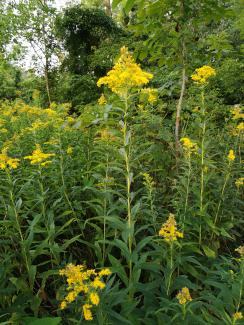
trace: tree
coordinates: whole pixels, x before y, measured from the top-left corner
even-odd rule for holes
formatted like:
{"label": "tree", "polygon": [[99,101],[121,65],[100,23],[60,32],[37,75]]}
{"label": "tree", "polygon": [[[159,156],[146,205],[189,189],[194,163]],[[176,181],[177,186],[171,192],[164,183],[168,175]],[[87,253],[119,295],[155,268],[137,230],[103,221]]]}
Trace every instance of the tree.
{"label": "tree", "polygon": [[[152,61],[157,63],[160,66],[166,66],[177,67],[181,72],[181,81],[180,92],[176,107],[175,134],[176,148],[178,153],[180,126],[180,119],[182,106],[186,88],[186,81],[190,71],[193,71],[193,65],[196,66],[210,60],[209,55],[201,48],[202,42],[206,36],[207,31],[211,30],[211,28],[227,14],[228,10],[227,1],[220,2],[212,0],[197,1],[191,0],[181,0],[177,1],[171,0],[161,0],[154,2],[146,0],[129,0],[123,5],[127,13],[133,8],[136,8],[136,22],[131,28],[139,35],[143,36],[145,40],[143,49],[140,49],[140,58],[144,58],[149,55]],[[113,1],[113,6],[117,6],[122,0]]]}
{"label": "tree", "polygon": [[35,63],[35,65],[37,72],[43,74],[45,79],[47,97],[50,105],[52,100],[52,96],[50,84],[50,74],[52,65],[57,59],[57,50],[58,46],[54,34],[54,23],[56,16],[56,10],[53,6],[55,0],[20,0],[16,5],[17,11],[20,18],[18,22],[19,32],[19,36],[25,39],[31,48],[32,48],[33,54],[32,58]]}

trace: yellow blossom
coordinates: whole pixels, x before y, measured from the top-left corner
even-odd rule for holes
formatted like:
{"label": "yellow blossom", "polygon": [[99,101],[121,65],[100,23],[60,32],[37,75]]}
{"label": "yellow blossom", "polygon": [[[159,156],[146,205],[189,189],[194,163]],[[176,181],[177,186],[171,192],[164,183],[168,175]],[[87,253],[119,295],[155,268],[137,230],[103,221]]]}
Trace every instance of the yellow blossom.
{"label": "yellow blossom", "polygon": [[33,154],[29,156],[25,156],[24,159],[26,159],[30,160],[30,163],[33,164],[40,164],[41,166],[45,166],[53,161],[47,160],[47,159],[53,156],[55,156],[55,154],[51,154],[42,152],[41,148],[39,144],[38,145],[37,143],[36,148],[32,153]]}
{"label": "yellow blossom", "polygon": [[103,269],[99,272],[99,277],[101,277],[111,275],[111,271],[107,268]]}
{"label": "yellow blossom", "polygon": [[100,298],[98,293],[98,289],[102,289],[105,287],[105,283],[102,281],[102,277],[110,275],[111,273],[109,269],[103,269],[97,273],[95,269],[86,269],[84,265],[78,265],[68,264],[65,268],[59,271],[59,274],[67,278],[67,289],[68,293],[61,304],[60,303],[60,308],[63,309],[69,304],[76,300],[76,299],[81,293],[86,302],[83,306],[83,313],[86,320],[92,320],[92,315],[91,310],[93,304],[97,306],[100,302]]}
{"label": "yellow blossom", "polygon": [[93,320],[93,318],[92,313],[90,309],[92,308],[92,305],[88,304],[84,304],[83,307],[83,312],[85,320],[89,321],[92,320]]}
{"label": "yellow blossom", "polygon": [[102,85],[106,85],[115,93],[122,96],[129,90],[133,88],[142,86],[148,83],[153,76],[152,74],[143,71],[138,64],[136,64],[134,60],[128,51],[127,47],[121,47],[121,55],[117,62],[112,69],[108,72],[106,76],[99,79],[97,83],[98,87]]}
{"label": "yellow blossom", "polygon": [[228,156],[227,157],[229,161],[234,161],[235,159],[235,155],[233,150],[231,149],[229,152]]}
{"label": "yellow blossom", "polygon": [[244,177],[240,178],[238,178],[235,182],[235,184],[238,188],[244,185]]}
{"label": "yellow blossom", "polygon": [[67,306],[67,302],[66,301],[62,301],[60,305],[60,309],[62,310],[66,308]]}
{"label": "yellow blossom", "polygon": [[231,109],[231,112],[233,116],[232,117],[233,120],[243,119],[244,117],[244,113],[242,113],[242,110],[240,106],[236,105],[235,107]]}
{"label": "yellow blossom", "polygon": [[188,288],[187,287],[183,287],[179,293],[176,295],[178,296],[176,296],[179,301],[179,302],[181,305],[185,305],[188,301],[192,301],[192,299]]}
{"label": "yellow blossom", "polygon": [[68,155],[71,155],[73,152],[73,148],[70,146],[69,145],[66,151]]}
{"label": "yellow blossom", "polygon": [[181,138],[180,141],[182,142],[183,148],[187,155],[190,155],[192,153],[196,153],[198,149],[198,148],[197,144],[193,142],[190,138],[184,137],[185,138]]}
{"label": "yellow blossom", "polygon": [[100,301],[99,295],[95,292],[91,292],[89,296],[89,299],[93,305],[98,305]]}
{"label": "yellow blossom", "polygon": [[147,95],[147,99],[150,104],[152,104],[157,101],[157,89],[149,88],[145,88],[141,90],[142,93]]}
{"label": "yellow blossom", "polygon": [[163,224],[161,230],[160,228],[159,235],[163,237],[164,237],[165,241],[170,242],[176,241],[177,239],[177,237],[182,238],[183,238],[183,233],[178,231],[177,228],[177,226],[174,215],[170,213],[167,221]]}
{"label": "yellow blossom", "polygon": [[234,250],[239,253],[241,257],[244,257],[244,246],[240,246],[236,249]]}
{"label": "yellow blossom", "polygon": [[111,131],[106,128],[104,128],[97,132],[98,138],[96,139],[101,140],[107,142],[115,141],[116,139],[116,138],[112,133]]}
{"label": "yellow blossom", "polygon": [[236,128],[237,128],[238,131],[240,131],[244,130],[244,123],[242,122],[238,124]]}
{"label": "yellow blossom", "polygon": [[194,74],[191,75],[192,80],[198,83],[199,84],[206,84],[208,79],[211,77],[216,75],[215,69],[212,68],[212,67],[205,65],[203,67],[196,69]]}
{"label": "yellow blossom", "polygon": [[242,312],[237,312],[233,314],[233,318],[236,322],[236,320],[240,320],[243,319],[243,315]]}
{"label": "yellow blossom", "polygon": [[104,94],[102,94],[98,100],[98,104],[100,105],[104,105],[108,102],[107,101]]}
{"label": "yellow blossom", "polygon": [[102,289],[106,286],[105,285],[100,279],[100,277],[95,277],[94,281],[91,283],[91,286],[96,289]]}
{"label": "yellow blossom", "polygon": [[0,133],[8,133],[8,130],[5,128],[1,128],[0,131]]}
{"label": "yellow blossom", "polygon": [[10,158],[7,154],[6,149],[3,149],[1,153],[0,154],[0,169],[4,170],[8,168],[12,169],[16,169],[18,167],[19,163],[20,160],[16,158]]}

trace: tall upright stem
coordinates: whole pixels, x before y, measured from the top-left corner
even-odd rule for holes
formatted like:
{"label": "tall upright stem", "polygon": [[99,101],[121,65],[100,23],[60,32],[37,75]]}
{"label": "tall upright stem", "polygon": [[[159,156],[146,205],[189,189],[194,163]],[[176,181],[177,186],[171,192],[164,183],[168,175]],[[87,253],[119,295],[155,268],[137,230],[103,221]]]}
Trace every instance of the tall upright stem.
{"label": "tall upright stem", "polygon": [[202,239],[202,222],[203,206],[204,186],[204,163],[205,147],[204,149],[205,141],[206,126],[205,113],[205,103],[204,90],[202,90],[201,95],[201,99],[202,105],[201,110],[202,108],[201,114],[202,112],[202,129],[201,148],[201,171],[200,190],[200,217],[199,236],[199,245],[201,245]]}
{"label": "tall upright stem", "polygon": [[[124,99],[125,106],[124,115],[123,137],[124,155],[125,160],[126,176],[127,199],[127,218],[129,233],[128,242],[128,246],[131,257],[132,249],[132,237],[131,233],[132,225],[131,202],[131,181],[130,160],[130,135],[128,132],[127,117],[128,119],[128,93],[126,92]],[[129,277],[131,281],[132,271],[132,263],[130,258],[129,265]]]}
{"label": "tall upright stem", "polygon": [[16,209],[13,190],[12,191],[13,183],[11,177],[11,176],[8,170],[6,170],[6,174],[8,179],[10,189],[9,190],[10,201],[13,209],[16,223],[18,233],[19,233],[21,244],[21,250],[24,257],[25,262],[27,271],[28,271],[29,274],[29,266],[27,254],[26,250],[24,246],[24,237],[22,233],[21,227],[19,219],[19,215]]}

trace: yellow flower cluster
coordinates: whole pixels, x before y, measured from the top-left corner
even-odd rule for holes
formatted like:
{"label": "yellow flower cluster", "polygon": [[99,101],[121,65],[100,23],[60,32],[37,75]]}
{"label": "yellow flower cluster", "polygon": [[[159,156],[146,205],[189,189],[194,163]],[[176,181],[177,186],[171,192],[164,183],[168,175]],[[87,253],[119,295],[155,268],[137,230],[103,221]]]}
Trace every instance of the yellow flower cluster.
{"label": "yellow flower cluster", "polygon": [[12,158],[8,157],[6,149],[3,149],[1,153],[0,154],[0,169],[4,170],[8,168],[12,169],[16,169],[18,167],[19,163],[20,160],[16,158]]}
{"label": "yellow flower cluster", "polygon": [[159,235],[163,237],[164,237],[165,241],[170,242],[176,241],[177,239],[177,237],[182,238],[183,238],[183,233],[178,231],[177,230],[177,226],[174,215],[170,213],[167,221],[163,224],[161,230],[160,228]]}
{"label": "yellow flower cluster", "polygon": [[176,296],[179,301],[179,302],[181,305],[185,305],[187,302],[192,301],[192,299],[188,288],[187,287],[183,287],[180,292]]}
{"label": "yellow flower cluster", "polygon": [[104,289],[106,284],[102,281],[102,277],[107,276],[111,274],[110,270],[106,268],[98,272],[95,271],[95,269],[86,269],[84,265],[78,265],[68,264],[65,269],[60,270],[59,275],[66,276],[68,285],[67,289],[68,293],[63,301],[61,303],[59,308],[64,309],[71,303],[81,294],[85,295],[86,299],[86,303],[82,307],[85,320],[93,320],[91,309],[94,305],[96,306],[100,303],[100,298],[98,292],[99,289]]}
{"label": "yellow flower cluster", "polygon": [[244,177],[240,178],[238,178],[235,182],[235,184],[237,187],[238,188],[244,185]]}
{"label": "yellow flower cluster", "polygon": [[46,166],[46,165],[51,163],[53,161],[49,160],[47,160],[51,157],[56,155],[54,154],[46,153],[42,152],[41,146],[38,144],[37,143],[36,148],[32,153],[33,154],[29,156],[25,156],[24,159],[26,159],[30,160],[30,163],[34,165],[35,164],[40,164],[42,166]]}
{"label": "yellow flower cluster", "polygon": [[184,137],[185,138],[181,138],[180,140],[182,143],[184,151],[189,155],[192,153],[196,153],[198,149],[198,148],[197,144],[193,142],[190,138]]}
{"label": "yellow flower cluster", "polygon": [[243,319],[243,315],[242,312],[237,312],[233,314],[233,318],[236,322],[236,320],[240,320]]}
{"label": "yellow flower cluster", "polygon": [[233,150],[231,149],[229,152],[228,156],[227,157],[229,161],[234,161],[235,159],[235,155]]}
{"label": "yellow flower cluster", "polygon": [[105,128],[97,132],[98,137],[95,139],[107,142],[111,142],[116,140],[116,138],[109,129]]}
{"label": "yellow flower cluster", "polygon": [[151,104],[152,104],[157,101],[157,93],[158,93],[157,89],[149,88],[145,88],[141,90],[142,93],[147,95],[147,101]]}
{"label": "yellow flower cluster", "polygon": [[234,120],[243,119],[244,117],[244,113],[242,113],[242,110],[240,106],[237,106],[235,107],[231,110],[232,116],[233,114],[232,119]]}
{"label": "yellow flower cluster", "polygon": [[66,151],[67,154],[70,155],[73,153],[73,148],[70,146],[69,145]]}
{"label": "yellow flower cluster", "polygon": [[244,257],[244,246],[240,246],[236,249],[234,250],[239,253],[241,257]]}
{"label": "yellow flower cluster", "polygon": [[100,105],[104,105],[108,102],[107,101],[104,94],[102,94],[98,100],[98,104]]}
{"label": "yellow flower cluster", "polygon": [[191,75],[192,80],[198,83],[199,84],[206,84],[209,78],[216,75],[215,69],[212,68],[212,67],[205,65],[203,67],[196,69],[194,74]]}
{"label": "yellow flower cluster", "polygon": [[155,186],[155,182],[151,176],[147,173],[141,173],[141,175],[142,175],[144,179],[143,183],[147,189],[152,190],[153,190],[154,186]]}
{"label": "yellow flower cluster", "polygon": [[129,90],[133,88],[142,86],[148,83],[153,76],[151,73],[146,72],[142,70],[138,64],[136,64],[133,58],[129,53],[127,47],[121,47],[121,55],[117,62],[112,69],[108,72],[106,76],[99,79],[97,83],[98,87],[102,85],[106,85],[115,93],[122,96]]}

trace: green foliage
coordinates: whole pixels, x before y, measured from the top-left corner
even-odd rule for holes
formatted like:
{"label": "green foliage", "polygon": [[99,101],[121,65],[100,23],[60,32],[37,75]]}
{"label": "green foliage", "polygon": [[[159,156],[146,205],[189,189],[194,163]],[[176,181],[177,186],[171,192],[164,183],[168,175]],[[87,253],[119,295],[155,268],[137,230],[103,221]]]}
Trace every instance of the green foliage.
{"label": "green foliage", "polygon": [[[244,308],[243,185],[242,165],[243,161],[243,86],[241,32],[242,21],[238,15],[239,2],[193,1],[114,1],[113,6],[122,6],[129,23],[130,34],[119,29],[114,21],[101,10],[72,5],[58,15],[55,30],[51,23],[56,14],[49,1],[19,1],[18,10],[24,13],[19,26],[24,29],[24,24],[30,18],[26,31],[30,41],[32,29],[36,41],[47,47],[46,55],[48,71],[38,75],[31,71],[20,73],[21,69],[14,67],[9,55],[1,56],[0,69],[0,227],[0,323],[21,325],[56,324],[85,324],[84,303],[91,304],[92,318],[90,324],[138,325],[177,324],[192,325],[196,324],[243,325]],[[100,299],[99,304],[93,304],[86,290],[67,298],[67,287],[59,271],[70,263],[99,271],[107,267],[111,272],[102,291],[96,288]],[[141,67],[125,56],[116,71],[118,91],[114,93],[105,88],[97,89],[97,79],[105,75],[112,67],[123,44],[136,51],[135,55],[146,70],[155,76],[143,90],[139,87],[146,83],[139,72]],[[177,151],[174,137],[175,109],[182,86],[180,82],[183,67],[186,73],[181,116],[181,140]],[[196,83],[190,78],[195,68],[212,61],[216,74],[204,83]],[[56,50],[65,49],[60,67],[52,67],[52,56]],[[0,5],[5,18],[0,25],[0,29],[12,18],[6,15],[6,6]],[[5,37],[0,36],[4,51],[12,35],[12,31]],[[47,75],[52,99],[58,100],[48,105]],[[189,294],[185,301],[179,299],[185,287],[189,289]],[[46,35],[37,25],[49,21]],[[79,280],[79,274],[71,274],[68,284],[72,287],[72,279]],[[168,238],[159,228],[169,230]],[[92,272],[89,280],[96,281]],[[101,92],[104,97],[96,103]],[[62,308],[61,301],[69,302]]]}

